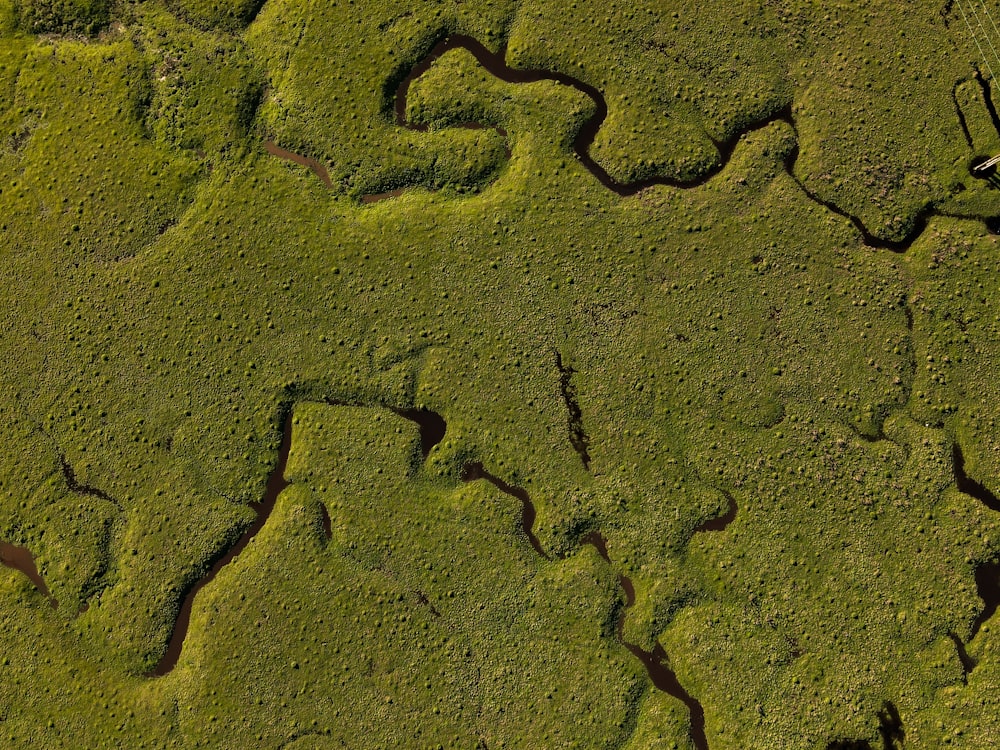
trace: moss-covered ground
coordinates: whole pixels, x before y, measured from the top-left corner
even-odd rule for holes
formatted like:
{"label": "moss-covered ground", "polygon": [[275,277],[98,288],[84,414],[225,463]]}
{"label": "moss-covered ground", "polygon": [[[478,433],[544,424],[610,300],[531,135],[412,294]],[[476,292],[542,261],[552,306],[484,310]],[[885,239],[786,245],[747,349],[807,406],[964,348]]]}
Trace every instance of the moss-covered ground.
{"label": "moss-covered ground", "polygon": [[[0,419],[0,541],[30,550],[57,608],[20,571],[0,566],[0,748],[689,748],[703,746],[693,703],[702,709],[708,748],[1000,747],[1000,621],[988,605],[1000,556],[1000,395],[996,386],[1000,196],[992,181],[969,176],[970,160],[1000,151],[991,80],[955,4],[519,1],[0,0]],[[257,536],[196,595],[179,662],[163,676],[149,677],[166,650],[185,595],[251,524],[292,414],[286,486]],[[509,84],[459,45],[409,83],[401,125],[394,110],[398,86],[438,42],[455,33],[474,38],[516,70],[551,71],[553,79]],[[627,197],[607,188],[573,152],[578,134],[607,106],[588,153],[615,183],[660,182]],[[683,691],[659,691],[627,644],[663,657]],[[418,407],[441,415],[448,429],[432,448],[398,411]],[[530,494],[540,556],[524,531],[520,501],[497,484]],[[328,176],[268,153],[267,141],[322,166]],[[463,481],[476,462],[499,481]],[[607,540],[607,559],[583,539],[594,531]]]}

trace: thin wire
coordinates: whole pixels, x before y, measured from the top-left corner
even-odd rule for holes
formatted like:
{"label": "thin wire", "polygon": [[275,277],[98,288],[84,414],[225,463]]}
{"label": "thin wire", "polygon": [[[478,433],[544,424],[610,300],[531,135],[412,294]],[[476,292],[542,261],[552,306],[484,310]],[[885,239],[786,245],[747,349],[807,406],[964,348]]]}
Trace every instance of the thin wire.
{"label": "thin wire", "polygon": [[981,0],[983,8],[986,14],[992,25],[994,30],[999,37],[1000,35],[1000,30],[997,26],[992,16],[989,11],[985,0]]}
{"label": "thin wire", "polygon": [[986,41],[990,47],[994,54],[994,56],[1000,66],[1000,56],[994,46],[992,41],[975,8],[974,0],[969,0],[970,9],[976,19]]}
{"label": "thin wire", "polygon": [[995,79],[992,69],[983,51],[975,32],[968,20],[968,18],[961,4],[960,0],[955,0],[961,12],[975,44],[979,50],[984,63],[991,77]]}

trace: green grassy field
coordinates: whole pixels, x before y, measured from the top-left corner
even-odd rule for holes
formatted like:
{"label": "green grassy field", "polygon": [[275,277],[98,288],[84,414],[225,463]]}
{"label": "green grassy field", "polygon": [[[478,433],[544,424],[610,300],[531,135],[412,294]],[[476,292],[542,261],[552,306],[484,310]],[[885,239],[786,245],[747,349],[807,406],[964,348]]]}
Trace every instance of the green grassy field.
{"label": "green grassy field", "polygon": [[[970,159],[1000,150],[989,108],[996,90],[954,4],[787,4],[474,0],[463,2],[114,2],[0,0],[0,295],[2,299],[0,541],[30,549],[57,608],[20,571],[0,566],[0,747],[436,748],[821,748],[836,747],[985,748],[1000,744],[998,617],[981,618],[1000,556],[996,357],[999,192],[969,174]],[[257,536],[196,595],[177,667],[155,678],[186,594],[249,527],[277,458],[286,414],[293,422],[285,488]],[[531,83],[506,83],[465,49],[449,49],[408,86],[404,127],[393,112],[398,85],[440,40],[468,34],[517,70],[549,71]],[[615,183],[660,182],[627,197],[607,188],[574,152],[574,143],[607,104],[588,153]],[[488,481],[462,481],[469,463],[531,496],[540,556],[524,531],[520,501]],[[424,458],[417,425],[392,411],[418,407],[441,415],[448,430]],[[626,644],[663,656],[682,690],[660,691]],[[265,141],[323,165],[331,187],[312,169],[267,153]],[[607,560],[583,540],[592,531],[607,539]]]}

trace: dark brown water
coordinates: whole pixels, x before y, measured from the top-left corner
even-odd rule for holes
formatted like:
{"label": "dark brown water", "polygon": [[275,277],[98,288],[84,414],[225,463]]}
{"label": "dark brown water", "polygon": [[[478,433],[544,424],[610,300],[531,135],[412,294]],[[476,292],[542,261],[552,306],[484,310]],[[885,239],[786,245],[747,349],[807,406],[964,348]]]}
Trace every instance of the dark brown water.
{"label": "dark brown water", "polygon": [[955,646],[964,672],[966,676],[977,666],[977,662],[968,653],[965,645],[958,635],[951,630],[948,634]]}
{"label": "dark brown water", "polygon": [[654,185],[690,186],[705,181],[720,168],[734,149],[740,134],[727,141],[715,144],[722,155],[716,168],[694,181],[688,181],[654,178],[628,183],[621,183],[613,179],[589,154],[589,149],[608,114],[606,100],[597,88],[565,74],[546,70],[509,68],[506,62],[506,48],[494,54],[473,37],[455,34],[447,37],[434,46],[425,58],[412,68],[397,87],[394,103],[394,108],[397,124],[423,131],[424,126],[411,125],[406,119],[406,102],[410,84],[428,70],[434,62],[447,51],[460,48],[469,52],[491,74],[508,83],[532,83],[542,81],[554,81],[578,90],[594,101],[594,113],[583,125],[574,138],[573,149],[580,162],[607,188],[622,196],[632,195]]}
{"label": "dark brown water", "polygon": [[[619,613],[615,626],[616,635],[620,643],[642,663],[654,687],[680,700],[688,709],[690,720],[690,732],[693,744],[697,750],[708,750],[708,744],[705,732],[705,717],[704,710],[700,703],[684,689],[670,666],[668,656],[658,640],[650,652],[635,644],[630,643],[624,639],[624,622],[628,611],[635,603],[635,589],[631,578],[619,573],[618,582],[625,596],[625,605]],[[604,560],[610,564],[606,538],[598,532],[594,531],[581,538],[581,543],[593,546]]]}
{"label": "dark brown water", "polygon": [[[590,156],[589,150],[608,113],[606,100],[597,88],[566,74],[543,70],[509,68],[506,63],[506,49],[493,53],[475,39],[464,35],[451,35],[436,44],[424,59],[414,66],[397,87],[393,107],[397,124],[417,130],[425,130],[424,126],[409,124],[406,119],[406,103],[409,85],[430,68],[434,61],[449,50],[464,48],[491,74],[507,83],[532,83],[540,81],[554,81],[573,88],[591,98],[594,103],[594,112],[575,136],[572,148],[579,161],[603,186],[621,196],[629,196],[651,187],[660,185],[687,188],[700,186],[721,170],[729,160],[737,144],[744,135],[778,121],[785,121],[795,130],[791,105],[787,105],[764,120],[751,124],[724,141],[712,141],[720,154],[714,166],[695,178],[682,180],[660,177],[653,177],[629,183],[618,182]],[[851,214],[832,202],[823,200],[795,177],[793,168],[799,152],[796,147],[786,159],[785,168],[810,199],[851,222],[861,234],[866,246],[904,252],[926,227],[927,218],[935,212],[933,206],[928,206],[917,215],[903,240],[884,240],[871,233],[858,216]],[[390,194],[379,194],[383,198]]]}
{"label": "dark brown water", "polygon": [[32,554],[27,548],[0,541],[0,564],[23,573],[48,600],[53,608],[57,607],[58,603],[51,595],[43,579],[39,573]]}
{"label": "dark brown water", "polygon": [[[154,669],[147,676],[155,677],[167,674],[175,667],[181,654],[189,626],[195,596],[217,575],[219,571],[239,555],[265,524],[273,510],[278,494],[289,485],[284,475],[291,447],[292,425],[292,413],[290,409],[283,422],[283,431],[276,464],[268,478],[262,500],[249,504],[257,513],[257,518],[243,533],[235,544],[214,561],[205,575],[194,583],[184,596],[167,649]],[[443,439],[446,429],[445,420],[437,413],[426,409],[390,407],[393,412],[416,423],[419,429],[422,453],[425,459],[435,445]],[[332,538],[332,522],[325,506],[321,506],[322,523],[327,539]],[[326,400],[329,405],[350,405],[332,400]]]}
{"label": "dark brown water", "polygon": [[735,500],[729,492],[724,490],[719,490],[728,502],[728,510],[724,515],[710,519],[696,528],[695,533],[702,532],[715,532],[724,530],[735,518],[738,510],[737,504]]}
{"label": "dark brown water", "polygon": [[76,478],[74,470],[65,457],[61,455],[59,458],[62,472],[68,488],[73,492],[90,496],[96,497],[112,504],[121,510],[121,505],[107,493],[97,488],[87,485],[79,483]]}
{"label": "dark brown water", "polygon": [[[669,665],[669,661],[662,645],[657,642],[651,652],[625,640],[623,634],[624,622],[628,609],[635,604],[635,589],[630,577],[618,574],[618,582],[625,596],[625,606],[620,612],[615,625],[616,636],[620,643],[642,663],[654,687],[682,701],[689,711],[692,740],[697,750],[709,750],[704,728],[705,718],[703,706],[685,690]],[[465,482],[485,479],[505,493],[522,501],[522,529],[537,554],[547,560],[552,559],[543,549],[532,529],[536,514],[535,509],[526,490],[509,484],[486,471],[480,462],[465,464],[462,477]],[[591,544],[604,560],[610,564],[606,539],[598,532],[594,531],[581,538],[581,544]]]}
{"label": "dark brown water", "polygon": [[[509,68],[506,63],[506,49],[493,53],[472,37],[455,34],[447,37],[436,44],[427,55],[403,77],[396,90],[393,106],[397,124],[418,131],[425,131],[427,126],[409,123],[406,119],[406,102],[410,84],[427,70],[444,53],[453,49],[466,49],[491,74],[507,83],[530,83],[549,80],[574,88],[592,99],[595,112],[581,127],[573,141],[573,150],[579,161],[603,186],[621,196],[630,196],[657,185],[687,188],[696,187],[703,184],[720,171],[729,160],[742,136],[778,121],[785,121],[797,132],[789,104],[765,119],[751,124],[722,141],[712,140],[719,154],[713,167],[690,179],[654,177],[626,183],[618,182],[590,156],[589,150],[608,113],[606,100],[597,88],[566,74],[546,70]],[[925,206],[915,217],[903,240],[884,240],[870,232],[860,218],[808,189],[794,174],[794,164],[798,156],[797,146],[789,154],[785,161],[786,170],[810,199],[851,222],[869,247],[904,252],[926,228],[928,218],[936,213],[934,205]],[[324,166],[314,159],[284,149],[267,140],[264,145],[270,154],[310,167],[332,189],[332,183]],[[405,187],[394,189],[361,197],[363,203],[374,203],[400,195]],[[987,83],[979,78],[991,117],[1000,131],[1000,125]],[[482,127],[482,123],[461,123],[456,127]],[[506,138],[507,134],[501,127],[493,127]],[[505,150],[510,157],[509,142]]]}
{"label": "dark brown water", "polygon": [[469,482],[484,479],[488,481],[503,492],[520,501],[522,506],[522,513],[521,528],[536,553],[544,559],[551,559],[549,555],[545,552],[533,531],[533,527],[536,516],[536,510],[526,490],[520,487],[514,486],[507,483],[485,470],[482,464],[478,462],[467,463],[463,468],[462,481]]}
{"label": "dark brown water", "polygon": [[991,562],[981,563],[976,567],[975,576],[978,594],[984,600],[984,607],[974,621],[971,630],[970,640],[977,634],[983,623],[990,619],[996,613],[1000,599],[1000,562],[993,561]]}
{"label": "dark brown water", "polygon": [[962,492],[977,499],[993,511],[1000,512],[1000,500],[982,484],[968,476],[965,471],[964,456],[957,441],[953,446],[952,452],[954,476],[957,488]]}
{"label": "dark brown water", "polygon": [[[894,704],[890,701],[886,701],[877,716],[879,722],[878,731],[881,741],[882,750],[897,750],[905,746],[905,733],[900,716]],[[826,750],[873,750],[871,742],[867,740],[844,739],[831,742],[826,746]]]}
{"label": "dark brown water", "polygon": [[[446,434],[447,424],[445,420],[439,413],[425,408],[415,407],[403,407],[387,406],[388,409],[397,415],[413,422],[418,426],[422,457],[426,460],[434,446],[441,442]],[[332,406],[358,407],[366,405],[356,402],[330,398],[324,398],[323,403]]]}
{"label": "dark brown water", "polygon": [[576,372],[571,366],[564,364],[561,353],[555,349],[555,361],[560,374],[560,391],[567,409],[569,437],[572,446],[579,456],[585,469],[590,471],[589,437],[584,429],[582,410],[579,404],[575,387],[572,377]]}
{"label": "dark brown water", "polygon": [[323,182],[327,188],[332,188],[333,185],[325,166],[315,159],[298,154],[284,149],[277,145],[271,140],[264,141],[265,148],[269,154],[307,167],[313,171]]}
{"label": "dark brown water", "polygon": [[[1000,562],[988,561],[978,565],[975,571],[975,578],[979,596],[983,599],[984,607],[973,622],[970,639],[977,634],[982,624],[995,614],[1000,603]],[[975,498],[994,511],[1000,512],[1000,499],[981,483],[967,475],[965,469],[964,456],[958,443],[954,442],[952,451],[953,471],[956,486],[960,491]]]}
{"label": "dark brown water", "polygon": [[434,446],[440,443],[446,434],[447,424],[443,417],[436,412],[421,408],[409,408],[389,407],[394,413],[417,424],[421,443],[422,458],[426,460]]}
{"label": "dark brown water", "polygon": [[242,552],[264,525],[272,512],[278,496],[282,490],[288,486],[284,474],[291,447],[292,427],[292,413],[290,410],[283,421],[283,431],[276,464],[267,480],[264,495],[260,501],[249,504],[257,513],[257,517],[238,539],[236,543],[213,563],[206,574],[195,582],[184,596],[167,649],[156,666],[147,676],[156,677],[168,674],[176,665],[181,653],[190,622],[190,617],[195,597],[209,583],[215,578],[218,572]]}

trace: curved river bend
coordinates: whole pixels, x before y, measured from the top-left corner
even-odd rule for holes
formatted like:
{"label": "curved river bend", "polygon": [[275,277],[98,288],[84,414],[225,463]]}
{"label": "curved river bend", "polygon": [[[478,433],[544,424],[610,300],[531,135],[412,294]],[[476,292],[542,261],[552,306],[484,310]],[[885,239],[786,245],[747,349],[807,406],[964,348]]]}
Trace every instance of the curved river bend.
{"label": "curved river bend", "polygon": [[[723,141],[711,139],[719,154],[718,163],[700,175],[691,179],[652,177],[632,182],[618,182],[590,154],[590,149],[608,114],[607,101],[598,88],[566,74],[542,69],[519,69],[509,67],[506,62],[506,47],[494,53],[473,37],[460,34],[451,34],[440,40],[402,79],[396,88],[392,108],[397,126],[423,132],[428,126],[408,122],[406,118],[407,96],[411,83],[425,73],[438,58],[449,50],[463,49],[470,53],[488,73],[505,82],[518,84],[551,81],[570,87],[589,97],[594,102],[594,113],[584,123],[573,139],[572,150],[579,161],[604,187],[622,197],[632,196],[650,187],[659,186],[690,188],[700,186],[722,170],[729,161],[736,146],[743,136],[777,121],[787,122],[797,134],[790,102],[763,120],[752,122]],[[872,233],[858,216],[850,213],[833,202],[822,198],[795,176],[793,167],[799,153],[797,145],[784,161],[786,171],[809,199],[851,222],[860,234],[866,246],[905,252],[924,231],[931,216],[943,215],[930,203],[916,214],[903,240],[885,240]],[[334,187],[325,168],[317,159],[287,151],[268,139],[264,144],[268,153],[308,167],[330,188]],[[410,185],[401,185],[383,192],[361,196],[362,203],[373,203],[401,195]],[[477,122],[456,123],[454,127],[479,128],[485,125]],[[501,127],[493,125],[498,133],[506,139],[507,133]],[[997,221],[988,217],[979,217],[989,226]]]}

